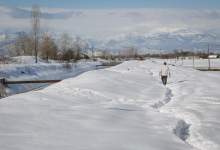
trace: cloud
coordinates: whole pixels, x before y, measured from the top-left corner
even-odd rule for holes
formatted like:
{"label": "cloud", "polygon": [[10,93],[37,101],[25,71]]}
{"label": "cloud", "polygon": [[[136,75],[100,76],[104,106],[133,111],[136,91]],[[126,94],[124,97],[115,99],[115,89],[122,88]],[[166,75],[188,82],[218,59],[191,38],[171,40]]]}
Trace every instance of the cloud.
{"label": "cloud", "polygon": [[[44,28],[45,27],[52,32],[66,32],[73,35],[78,35],[84,37],[94,38],[99,39],[107,39],[129,34],[134,33],[141,35],[149,35],[158,33],[173,32],[180,30],[185,29],[193,33],[202,32],[210,32],[214,34],[220,33],[220,10],[195,10],[173,9],[111,9],[113,10],[105,9],[76,10],[55,8],[42,8],[42,23],[41,27]],[[1,20],[0,25],[1,30],[10,28],[11,29],[21,29],[26,30],[30,25],[30,8],[12,8],[0,7],[0,16]]]}
{"label": "cloud", "polygon": [[[79,11],[68,10],[62,9],[48,9],[45,8],[41,9],[41,18],[46,19],[67,19],[72,17],[73,16],[82,16],[83,14],[83,12]],[[0,12],[8,15],[13,18],[22,19],[29,19],[31,16],[31,8],[23,8],[5,7],[0,7]]]}

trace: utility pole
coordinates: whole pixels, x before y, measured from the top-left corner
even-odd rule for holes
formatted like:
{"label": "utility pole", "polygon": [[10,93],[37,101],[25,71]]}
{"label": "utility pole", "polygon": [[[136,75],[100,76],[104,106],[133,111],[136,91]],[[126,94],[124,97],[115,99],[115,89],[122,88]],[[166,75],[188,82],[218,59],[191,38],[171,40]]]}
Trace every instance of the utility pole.
{"label": "utility pole", "polygon": [[193,51],[193,68],[195,68],[195,55]]}
{"label": "utility pole", "polygon": [[210,56],[209,58],[210,54],[210,45],[208,43],[208,67],[209,71],[211,69]]}
{"label": "utility pole", "polygon": [[92,59],[94,59],[94,48],[93,44],[91,48],[92,52]]}
{"label": "utility pole", "polygon": [[161,60],[162,58],[162,49],[160,48],[159,52],[160,50],[160,56],[159,56]]}
{"label": "utility pole", "polygon": [[32,8],[32,27],[33,37],[34,47],[35,63],[39,62],[38,61],[38,57],[39,41],[40,25],[40,9],[38,5],[33,5]]}

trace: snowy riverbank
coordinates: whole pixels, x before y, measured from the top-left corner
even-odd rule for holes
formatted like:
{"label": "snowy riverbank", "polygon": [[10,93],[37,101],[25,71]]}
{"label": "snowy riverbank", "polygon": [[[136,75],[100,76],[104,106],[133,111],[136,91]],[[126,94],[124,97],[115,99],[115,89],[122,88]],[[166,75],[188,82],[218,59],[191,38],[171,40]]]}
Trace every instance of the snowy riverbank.
{"label": "snowy riverbank", "polygon": [[[14,61],[10,64],[1,64],[0,67],[0,77],[15,81],[20,80],[60,80],[65,79],[70,77],[74,77],[84,72],[92,70],[97,69],[96,65],[101,65],[100,61],[95,62],[93,61],[83,60],[76,63],[58,63],[54,62],[50,63],[46,63],[41,60],[40,59],[38,64],[34,64],[34,58],[29,56],[24,56],[22,57],[17,57],[13,59]],[[7,92],[8,95],[11,95],[28,91],[38,88],[47,86],[49,84],[20,84],[18,85],[8,85]]]}
{"label": "snowy riverbank", "polygon": [[87,72],[75,78],[70,78],[39,91],[34,91],[5,98],[0,101],[0,118],[2,123],[0,125],[0,147],[5,150],[17,149],[42,150],[52,149],[57,150],[61,149],[66,150],[78,149],[91,150],[117,150],[147,150],[188,150],[192,149],[207,150],[220,150],[219,130],[220,96],[219,92],[220,86],[220,73],[202,72],[189,68],[178,66],[171,66],[171,78],[166,88],[161,83],[158,74],[160,68],[161,62],[148,60],[146,61],[130,61],[111,68]]}

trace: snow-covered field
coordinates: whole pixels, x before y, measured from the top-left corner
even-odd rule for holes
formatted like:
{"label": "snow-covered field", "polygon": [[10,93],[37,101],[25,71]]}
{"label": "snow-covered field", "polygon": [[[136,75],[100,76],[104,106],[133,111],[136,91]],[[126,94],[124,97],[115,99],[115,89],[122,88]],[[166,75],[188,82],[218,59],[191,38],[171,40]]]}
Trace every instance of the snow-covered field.
{"label": "snow-covered field", "polygon": [[59,150],[134,150],[220,150],[220,95],[219,91],[220,87],[220,72],[201,72],[188,67],[176,66],[170,66],[171,70],[171,75],[167,87],[162,86],[159,76],[160,65],[162,61],[156,60],[147,60],[145,61],[129,61],[114,67],[106,69],[90,71],[74,78],[70,78],[39,91],[34,91],[13,96],[0,100],[0,148],[6,150],[24,149],[33,150],[46,150],[50,149]]}
{"label": "snow-covered field", "polygon": [[[171,64],[173,64],[178,66],[193,67],[193,60],[191,59],[182,60],[178,60],[178,61],[174,59],[170,59],[166,61]],[[194,67],[197,68],[208,68],[209,64],[209,60],[207,59],[195,59],[194,62]],[[213,68],[220,68],[220,59],[210,59],[210,67]],[[157,60],[162,62],[164,60]]]}

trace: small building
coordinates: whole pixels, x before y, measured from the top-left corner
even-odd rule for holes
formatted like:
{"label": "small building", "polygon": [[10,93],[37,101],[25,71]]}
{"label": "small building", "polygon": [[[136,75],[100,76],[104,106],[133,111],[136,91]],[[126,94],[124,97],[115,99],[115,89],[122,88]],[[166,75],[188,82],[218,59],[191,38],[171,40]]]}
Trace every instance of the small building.
{"label": "small building", "polygon": [[186,57],[180,56],[182,57],[178,57],[178,59],[183,60],[189,60],[196,59],[200,59],[200,57],[198,56],[184,56]]}
{"label": "small building", "polygon": [[211,59],[217,59],[218,57],[218,55],[209,55],[208,58]]}
{"label": "small building", "polygon": [[96,52],[95,50],[93,54],[94,56],[95,57],[102,57],[104,55],[104,51],[100,50],[96,50]]}
{"label": "small building", "polygon": [[90,50],[84,53],[86,54],[86,55],[90,57],[102,57],[104,55],[104,51],[100,50],[92,50],[94,51]]}
{"label": "small building", "polygon": [[6,35],[4,34],[0,34],[0,41],[4,41],[6,39]]}

